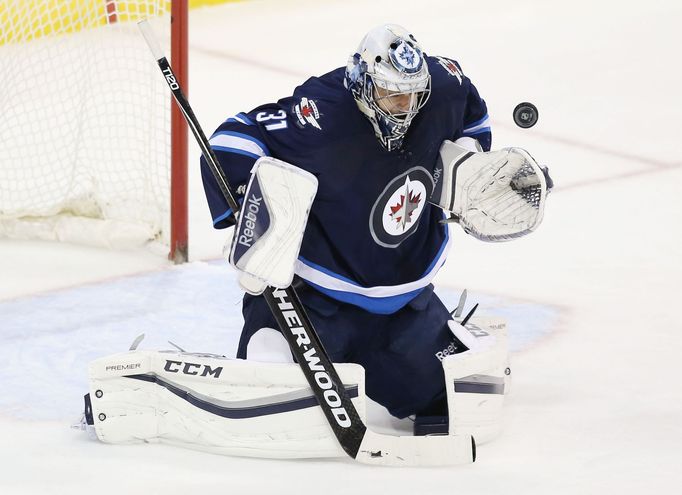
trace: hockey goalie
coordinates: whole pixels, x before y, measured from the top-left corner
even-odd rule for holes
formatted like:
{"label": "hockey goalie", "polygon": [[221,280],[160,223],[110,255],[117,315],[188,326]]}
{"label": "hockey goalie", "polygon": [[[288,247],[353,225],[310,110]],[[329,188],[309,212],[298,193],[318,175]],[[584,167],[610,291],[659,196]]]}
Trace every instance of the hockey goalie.
{"label": "hockey goalie", "polygon": [[[243,291],[243,327],[236,357],[168,351],[132,351],[98,360],[90,364],[90,390],[86,400],[86,420],[101,441],[112,443],[157,441],[228,454],[265,457],[350,457],[380,464],[453,464],[475,460],[475,443],[491,440],[500,431],[502,406],[511,381],[504,320],[462,313],[463,303],[451,312],[434,293],[431,281],[445,262],[450,245],[449,223],[456,222],[469,234],[487,243],[511,240],[531,233],[542,221],[546,197],[553,184],[547,172],[525,151],[514,147],[491,152],[491,131],[485,102],[456,60],[426,55],[412,33],[397,25],[383,25],[369,31],[343,67],[305,81],[289,97],[228,118],[208,140],[217,163],[205,155],[201,160],[205,192],[216,229],[236,227],[225,255],[238,272]],[[376,436],[365,428],[367,397],[386,408],[393,417],[414,419],[414,436]],[[218,179],[227,176],[238,201],[231,200]],[[345,435],[359,439],[350,449]]]}

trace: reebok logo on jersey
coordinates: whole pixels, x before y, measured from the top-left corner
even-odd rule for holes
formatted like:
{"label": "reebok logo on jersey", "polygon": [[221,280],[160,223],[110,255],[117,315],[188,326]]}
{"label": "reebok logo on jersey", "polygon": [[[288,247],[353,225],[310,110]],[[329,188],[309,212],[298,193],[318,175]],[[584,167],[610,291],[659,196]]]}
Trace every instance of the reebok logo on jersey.
{"label": "reebok logo on jersey", "polygon": [[438,183],[442,174],[442,168],[438,167],[437,166],[434,170],[433,175],[434,185],[438,185]]}
{"label": "reebok logo on jersey", "polygon": [[456,77],[458,80],[460,85],[462,84],[462,80],[463,74],[457,65],[452,61],[443,57],[436,57],[440,65],[452,76]]}
{"label": "reebok logo on jersey", "polygon": [[452,341],[446,348],[441,351],[435,353],[435,356],[441,363],[446,356],[456,354],[457,348],[456,344]]}
{"label": "reebok logo on jersey", "polygon": [[309,124],[321,131],[321,127],[317,119],[321,117],[317,106],[314,100],[309,100],[305,97],[302,97],[301,101],[292,108],[297,117],[299,126],[302,128]]}

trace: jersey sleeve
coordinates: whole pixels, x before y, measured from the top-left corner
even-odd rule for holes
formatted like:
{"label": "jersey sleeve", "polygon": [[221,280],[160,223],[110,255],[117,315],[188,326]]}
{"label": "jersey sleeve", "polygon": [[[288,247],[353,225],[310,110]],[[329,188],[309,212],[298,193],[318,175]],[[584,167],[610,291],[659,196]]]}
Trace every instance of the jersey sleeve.
{"label": "jersey sleeve", "polygon": [[[263,129],[256,122],[254,111],[248,114],[240,113],[222,123],[209,139],[209,143],[217,158],[220,166],[226,175],[236,199],[241,203],[250,176],[250,172],[256,160],[264,156],[271,156]],[[228,227],[235,224],[234,214],[228,204],[203,155],[200,160],[203,185],[215,228],[220,229]]]}
{"label": "jersey sleeve", "polygon": [[492,140],[491,129],[486,104],[469,78],[463,72],[459,62],[450,58],[439,56],[431,57],[432,83],[440,88],[444,88],[453,107],[453,114],[457,130],[452,138],[456,139],[460,137],[471,137],[479,142],[484,151],[490,151]]}
{"label": "jersey sleeve", "polygon": [[[338,106],[352,105],[354,118],[360,118],[352,98],[340,98],[340,94],[348,96],[343,84],[344,68],[340,68],[320,77],[312,77],[294,89],[293,94],[277,101],[260,106],[246,113],[240,113],[222,123],[209,139],[209,143],[217,158],[220,166],[225,173],[237,201],[242,202],[254,163],[263,156],[270,156],[294,165],[319,177],[334,166],[329,159],[320,159],[321,150],[338,147],[339,128],[346,133],[356,125],[340,118],[346,112]],[[203,156],[201,162],[202,180],[215,228],[221,229],[235,225],[234,216]],[[318,192],[318,198],[323,194],[322,187]]]}
{"label": "jersey sleeve", "polygon": [[464,115],[463,136],[474,138],[480,143],[484,151],[490,151],[492,142],[492,136],[489,118],[485,101],[480,96],[474,85],[470,84],[466,102],[466,106]]}

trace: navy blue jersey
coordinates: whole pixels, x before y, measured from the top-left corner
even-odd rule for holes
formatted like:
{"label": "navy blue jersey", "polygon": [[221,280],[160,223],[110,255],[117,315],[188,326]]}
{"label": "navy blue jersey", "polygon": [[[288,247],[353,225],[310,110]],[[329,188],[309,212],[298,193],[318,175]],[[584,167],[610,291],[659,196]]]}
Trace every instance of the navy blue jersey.
{"label": "navy blue jersey", "polygon": [[[440,146],[445,139],[454,140],[465,135],[476,138],[486,151],[490,149],[491,137],[486,106],[473,85],[452,60],[440,57],[427,57],[432,83],[431,97],[412,123],[400,150],[387,152],[375,136],[371,123],[358,109],[352,95],[343,87],[344,68],[339,68],[320,77],[313,77],[295,89],[293,95],[227,119],[213,134],[210,143],[238,198],[242,197],[254,163],[260,156],[273,156],[313,173],[319,180],[318,192],[311,210],[296,268],[297,275],[314,288],[337,300],[356,305],[372,313],[389,314],[399,310],[427,286],[445,261],[449,243],[448,226],[439,222],[445,217],[441,210],[427,202],[440,176],[437,165]],[[202,157],[202,172],[206,194],[216,229],[234,225],[232,213]]]}

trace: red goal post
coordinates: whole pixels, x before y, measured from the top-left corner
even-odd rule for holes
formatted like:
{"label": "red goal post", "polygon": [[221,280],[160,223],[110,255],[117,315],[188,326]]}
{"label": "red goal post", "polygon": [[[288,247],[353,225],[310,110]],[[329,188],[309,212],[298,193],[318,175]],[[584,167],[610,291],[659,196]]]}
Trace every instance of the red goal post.
{"label": "red goal post", "polygon": [[[171,226],[169,259],[176,263],[187,262],[188,256],[188,126],[179,108],[171,101]],[[172,0],[171,25],[171,63],[177,79],[182,88],[188,93],[188,0]],[[169,99],[173,98],[170,94]]]}

